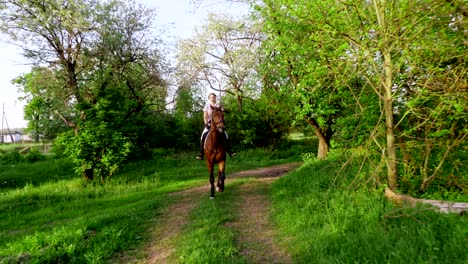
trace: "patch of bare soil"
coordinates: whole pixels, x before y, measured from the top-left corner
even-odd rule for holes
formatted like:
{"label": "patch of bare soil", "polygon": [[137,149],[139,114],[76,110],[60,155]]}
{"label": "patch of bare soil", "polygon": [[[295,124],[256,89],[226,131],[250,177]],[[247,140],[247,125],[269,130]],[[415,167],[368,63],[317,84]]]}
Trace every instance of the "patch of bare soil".
{"label": "patch of bare soil", "polygon": [[[227,175],[227,184],[232,178],[241,177],[258,177],[256,181],[242,185],[238,201],[236,205],[239,209],[239,221],[227,223],[235,228],[239,235],[237,242],[241,248],[241,252],[251,263],[290,263],[290,257],[273,242],[274,234],[268,220],[269,200],[265,190],[278,177],[298,167],[300,163],[287,164],[240,172]],[[150,231],[152,237],[143,250],[138,248],[138,252],[128,252],[113,259],[111,263],[173,263],[177,261],[173,255],[175,251],[174,240],[183,228],[189,221],[190,212],[197,206],[199,199],[208,198],[209,185],[207,185],[169,194],[173,196],[182,196],[180,200],[175,203],[162,213]]]}
{"label": "patch of bare soil", "polygon": [[181,200],[169,207],[165,214],[164,222],[159,225],[155,230],[154,235],[154,244],[150,245],[147,252],[149,252],[147,259],[144,263],[151,264],[155,264],[173,262],[169,260],[175,250],[175,247],[173,241],[182,229],[189,221],[190,212],[198,205],[194,201],[202,199],[202,195],[204,195],[206,191],[195,187],[192,192],[185,194]]}
{"label": "patch of bare soil", "polygon": [[292,163],[273,166],[269,167],[250,170],[235,173],[228,175],[228,178],[245,177],[257,177],[261,178],[272,177],[278,177],[283,175],[290,171],[294,170],[302,164],[302,163],[297,162],[299,163]]}

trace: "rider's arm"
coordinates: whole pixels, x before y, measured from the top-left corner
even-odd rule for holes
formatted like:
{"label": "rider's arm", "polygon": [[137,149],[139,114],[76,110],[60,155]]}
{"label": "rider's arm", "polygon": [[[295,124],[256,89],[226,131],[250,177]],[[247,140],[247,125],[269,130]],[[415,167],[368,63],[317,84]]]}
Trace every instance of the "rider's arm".
{"label": "rider's arm", "polygon": [[204,122],[206,126],[209,120],[209,116],[207,111],[205,111],[203,112]]}

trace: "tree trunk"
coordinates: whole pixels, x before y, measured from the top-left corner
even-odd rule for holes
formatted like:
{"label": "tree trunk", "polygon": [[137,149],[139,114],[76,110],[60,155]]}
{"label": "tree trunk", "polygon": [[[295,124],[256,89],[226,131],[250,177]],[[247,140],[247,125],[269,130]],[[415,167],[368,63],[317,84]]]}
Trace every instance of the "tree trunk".
{"label": "tree trunk", "polygon": [[387,169],[389,188],[393,190],[396,190],[398,186],[397,177],[397,169],[396,148],[394,131],[393,116],[393,107],[391,95],[391,90],[390,93],[390,99],[386,96],[384,105],[385,109],[386,123],[386,128],[387,150]]}
{"label": "tree trunk", "polygon": [[374,5],[378,21],[382,31],[383,41],[380,51],[384,58],[384,74],[382,88],[382,97],[383,99],[386,127],[387,155],[387,174],[389,189],[396,190],[398,186],[397,177],[397,169],[396,148],[394,130],[393,110],[392,89],[392,80],[393,76],[392,67],[392,60],[390,51],[391,47],[389,32],[388,31],[389,25],[387,25],[385,18],[385,10],[386,0],[374,0]]}
{"label": "tree trunk", "polygon": [[242,105],[242,96],[239,94],[238,93],[236,97],[238,106],[238,111],[240,114],[243,110]]}
{"label": "tree trunk", "polygon": [[327,155],[329,151],[330,147],[330,143],[328,139],[321,133],[317,133],[319,132],[315,131],[316,134],[319,139],[318,152],[317,157],[319,160],[323,160],[327,158]]}
{"label": "tree trunk", "polygon": [[93,180],[94,172],[93,174],[93,169],[85,169],[84,173],[83,174],[84,179],[88,181],[92,181]]}
{"label": "tree trunk", "polygon": [[320,161],[326,159],[330,148],[330,142],[332,131],[330,130],[328,134],[322,132],[318,123],[315,119],[305,117],[306,121],[314,128],[314,131],[319,140],[319,143],[317,157]]}

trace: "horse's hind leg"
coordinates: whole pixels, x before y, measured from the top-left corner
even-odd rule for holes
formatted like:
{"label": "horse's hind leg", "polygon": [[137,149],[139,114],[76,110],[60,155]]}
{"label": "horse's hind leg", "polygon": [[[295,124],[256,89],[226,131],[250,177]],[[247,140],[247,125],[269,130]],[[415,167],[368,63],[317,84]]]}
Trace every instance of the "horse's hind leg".
{"label": "horse's hind leg", "polygon": [[215,183],[214,172],[214,166],[213,164],[209,164],[209,176],[210,176],[209,180],[211,188],[210,189],[210,199],[214,199],[215,197],[215,188],[214,181]]}
{"label": "horse's hind leg", "polygon": [[222,192],[224,191],[225,171],[225,163],[224,161],[219,163],[218,176],[218,180],[216,189],[218,192]]}

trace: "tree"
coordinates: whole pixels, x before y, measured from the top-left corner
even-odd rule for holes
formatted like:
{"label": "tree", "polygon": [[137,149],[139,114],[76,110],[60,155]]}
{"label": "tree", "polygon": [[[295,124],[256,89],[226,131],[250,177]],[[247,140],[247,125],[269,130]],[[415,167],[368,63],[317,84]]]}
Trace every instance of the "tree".
{"label": "tree", "polygon": [[181,147],[193,149],[198,149],[199,147],[200,134],[203,127],[203,107],[202,103],[205,102],[205,96],[197,86],[195,83],[185,82],[181,80],[175,96],[175,105],[172,113],[173,113],[177,126],[173,129],[177,137],[175,141],[176,147],[181,148]]}
{"label": "tree", "polygon": [[310,20],[310,5],[305,3],[289,5],[285,2],[277,1],[264,1],[265,5],[259,8],[260,15],[263,20],[264,30],[269,38],[265,41],[264,50],[263,66],[265,88],[274,90],[280,93],[285,93],[292,97],[293,105],[284,107],[291,107],[295,110],[297,120],[304,120],[314,128],[315,133],[319,140],[318,159],[325,159],[330,148],[330,141],[336,130],[336,119],[344,115],[344,106],[348,104],[347,99],[352,98],[348,94],[348,78],[344,79],[337,77],[344,73],[353,75],[346,67],[346,60],[340,58],[345,52],[347,45],[345,41],[338,39],[330,39],[323,37],[320,29],[321,25],[302,18],[307,16]]}
{"label": "tree", "polygon": [[49,0],[40,2],[27,0],[8,0],[4,2],[5,7],[0,14],[2,30],[21,46],[24,51],[26,56],[31,59],[37,64],[45,63],[49,65],[58,64],[64,69],[66,87],[72,94],[74,98],[79,103],[84,103],[83,94],[80,90],[80,85],[78,79],[78,75],[81,69],[84,65],[80,63],[83,52],[83,47],[86,42],[93,27],[92,23],[86,19],[92,12],[94,3],[90,1],[75,1]]}
{"label": "tree", "polygon": [[[466,71],[463,54],[463,24],[459,22],[464,18],[462,3],[457,1],[398,1],[373,0],[360,2],[351,1],[265,1],[259,8],[269,33],[277,38],[270,50],[280,50],[279,55],[283,57],[282,77],[286,74],[296,89],[293,94],[300,96],[305,87],[311,87],[314,83],[323,84],[329,75],[333,81],[333,89],[329,89],[322,94],[322,98],[332,97],[338,87],[352,87],[342,81],[348,79],[365,80],[365,87],[371,87],[376,95],[377,101],[372,104],[380,105],[385,127],[385,135],[384,139],[377,133],[371,133],[372,138],[385,154],[388,186],[392,189],[398,188],[398,138],[403,139],[397,132],[402,120],[411,114],[405,110],[409,107],[414,110],[414,104],[408,104],[414,96],[409,94],[408,83],[412,91],[424,89],[445,77],[452,76],[453,87],[463,87],[465,79],[461,73]],[[465,134],[466,126],[457,118],[458,133]],[[318,94],[316,90],[309,90],[310,93],[304,93],[303,99],[314,98]],[[444,88],[446,92],[443,98],[452,98],[455,94]],[[317,112],[318,107],[305,104],[301,107],[314,109],[310,112]],[[307,28],[308,36],[298,35],[303,29]],[[435,128],[434,123],[430,123],[427,127]],[[352,92],[350,97],[360,93]],[[298,67],[302,63],[306,67]],[[375,126],[381,126],[379,121]],[[304,76],[311,77],[304,80]],[[425,96],[418,92],[418,96]],[[300,27],[299,31],[293,30]],[[446,48],[448,44],[450,51]]]}
{"label": "tree", "polygon": [[404,67],[400,68],[396,82],[401,90],[398,98],[397,107],[398,126],[396,128],[399,133],[397,139],[399,143],[402,157],[401,182],[406,192],[421,194],[430,189],[430,184],[434,182],[433,189],[449,189],[461,191],[466,190],[467,175],[468,168],[461,160],[465,159],[466,139],[468,135],[468,125],[466,121],[468,106],[468,98],[466,93],[467,81],[465,25],[466,12],[461,1],[436,1],[412,9],[419,19],[419,23],[413,23],[420,34],[408,43],[402,56],[405,61]]}
{"label": "tree", "polygon": [[228,15],[213,14],[209,14],[206,24],[190,39],[182,40],[178,45],[178,52],[177,56],[178,64],[178,68],[186,76],[185,80],[193,80],[221,93],[227,93],[233,95],[237,101],[238,112],[242,112],[242,100],[246,97],[252,97],[259,92],[258,80],[256,78],[255,66],[258,62],[258,49],[261,42],[261,35],[258,27],[245,18],[237,21]]}
{"label": "tree", "polygon": [[[463,38],[449,24],[458,22],[459,18],[455,7],[445,1],[416,2],[408,1],[403,1],[396,4],[390,1],[375,0],[370,3],[337,5],[337,10],[343,10],[341,15],[347,19],[328,19],[324,20],[341,38],[346,39],[353,45],[352,58],[360,62],[357,68],[359,73],[366,78],[367,83],[372,87],[379,98],[384,116],[386,132],[386,142],[381,145],[382,151],[386,150],[387,177],[389,187],[395,190],[398,186],[398,146],[397,142],[399,138],[404,142],[404,134],[397,133],[406,114],[398,115],[401,111],[411,105],[408,100],[407,94],[409,82],[415,85],[417,90],[423,89],[434,76],[441,77],[440,72],[444,75],[457,72],[450,69],[456,64],[449,63],[450,66],[443,68],[434,64],[433,57],[437,61],[459,57],[462,51],[456,48],[452,52],[439,43],[444,42],[449,46],[458,45]],[[324,6],[319,7],[325,15],[331,15]],[[456,78],[458,83],[454,86],[460,85],[460,79]],[[426,52],[431,49],[431,56]],[[418,76],[412,74],[419,71]],[[426,79],[420,83],[421,78]],[[453,37],[454,32],[458,37]],[[447,93],[449,97],[454,96]]]}
{"label": "tree", "polygon": [[28,121],[28,131],[37,143],[40,139],[49,141],[53,140],[60,134],[67,131],[67,127],[60,117],[64,115],[69,116],[76,114],[76,111],[68,106],[67,100],[68,96],[63,88],[64,85],[62,81],[56,78],[55,73],[52,69],[40,68],[33,68],[31,72],[17,78],[13,81],[20,89],[24,96],[19,99],[27,101],[24,111],[24,119]]}
{"label": "tree", "polygon": [[[165,106],[166,86],[162,78],[164,62],[158,49],[159,42],[153,35],[151,31],[153,11],[131,1],[113,1],[100,3],[90,0],[77,0],[73,1],[49,0],[40,2],[27,0],[8,0],[3,2],[5,8],[0,11],[1,27],[5,33],[18,42],[35,64],[53,70],[56,78],[61,81],[64,96],[62,106],[67,106],[56,111],[67,125],[74,129],[75,139],[68,141],[66,152],[74,159],[78,171],[82,172],[86,179],[92,179],[95,173],[103,178],[113,174],[128,153],[127,148],[136,145],[130,143],[137,141],[138,131],[134,131],[132,125],[141,122],[144,111],[160,111]],[[107,139],[123,141],[113,147],[106,146]],[[80,152],[79,148],[86,149],[87,153]],[[68,116],[63,113],[73,113]]]}

